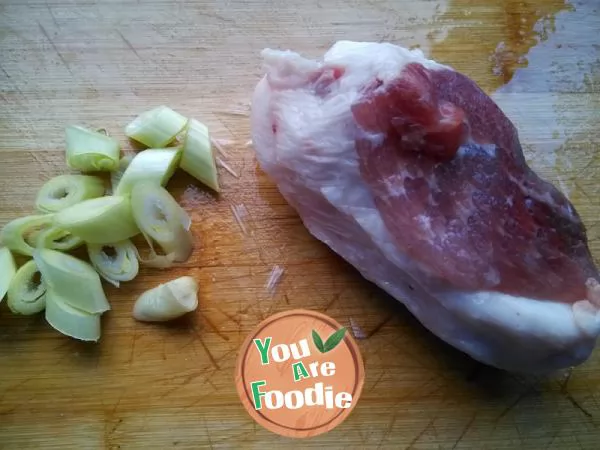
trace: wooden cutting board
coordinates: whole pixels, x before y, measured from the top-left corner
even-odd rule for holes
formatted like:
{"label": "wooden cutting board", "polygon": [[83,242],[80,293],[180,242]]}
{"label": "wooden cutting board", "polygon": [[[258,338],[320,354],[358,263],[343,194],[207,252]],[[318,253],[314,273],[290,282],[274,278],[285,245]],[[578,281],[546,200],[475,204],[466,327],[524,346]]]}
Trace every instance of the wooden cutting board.
{"label": "wooden cutting board", "polygon": [[[416,47],[472,76],[498,101],[519,128],[528,158],[534,167],[568,193],[588,225],[593,255],[600,258],[598,158],[600,95],[600,6],[596,0],[567,4],[559,0],[487,1],[345,0],[275,1],[47,0],[3,0],[0,5],[0,224],[30,212],[37,189],[50,177],[65,172],[63,127],[73,123],[106,128],[125,144],[122,128],[139,112],[163,103],[207,123],[230,157],[226,160],[241,177],[222,172],[223,193],[218,199],[180,172],[168,187],[191,214],[197,248],[189,262],[172,271],[142,270],[138,279],[118,289],[106,287],[113,309],[103,320],[103,337],[98,345],[84,345],[56,334],[40,317],[13,317],[3,303],[0,310],[0,448],[259,448],[288,447],[453,449],[546,448],[597,449],[600,445],[600,350],[583,366],[547,379],[509,375],[480,365],[432,336],[397,302],[375,288],[309,234],[260,169],[246,143],[249,139],[248,107],[251,92],[260,75],[259,51],[266,46],[295,49],[316,58],[338,39],[383,40]],[[367,337],[358,341],[367,367],[363,396],[347,421],[327,434],[305,441],[286,440],[257,426],[243,409],[236,393],[233,377],[236,352],[250,330],[269,314],[301,307],[324,312],[347,326],[352,321]],[[140,292],[163,281],[189,273],[200,281],[200,309],[190,317],[169,325],[146,325],[132,321],[132,302]],[[285,267],[284,276],[272,295],[264,287],[274,265]],[[248,211],[243,234],[233,217],[230,207],[243,204]]]}

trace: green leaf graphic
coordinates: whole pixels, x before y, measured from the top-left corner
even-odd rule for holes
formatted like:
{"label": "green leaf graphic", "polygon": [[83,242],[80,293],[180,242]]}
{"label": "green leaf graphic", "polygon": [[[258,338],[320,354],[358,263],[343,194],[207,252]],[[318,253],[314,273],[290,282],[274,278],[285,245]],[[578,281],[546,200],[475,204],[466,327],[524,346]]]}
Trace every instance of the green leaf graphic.
{"label": "green leaf graphic", "polygon": [[318,333],[313,329],[312,331],[312,335],[313,341],[318,350],[322,353],[324,353],[324,345],[322,340]]}
{"label": "green leaf graphic", "polygon": [[342,327],[331,335],[324,344],[322,353],[328,352],[334,349],[343,339],[346,332],[346,328]]}

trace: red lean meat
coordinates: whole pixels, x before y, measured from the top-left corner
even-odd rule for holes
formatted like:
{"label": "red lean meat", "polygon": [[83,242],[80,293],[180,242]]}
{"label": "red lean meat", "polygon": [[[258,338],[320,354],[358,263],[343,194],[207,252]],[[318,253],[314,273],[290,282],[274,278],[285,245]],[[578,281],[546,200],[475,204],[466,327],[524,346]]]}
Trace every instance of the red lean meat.
{"label": "red lean meat", "polygon": [[311,61],[289,51],[264,50],[265,75],[255,90],[252,106],[252,138],[260,164],[301,217],[309,231],[358,269],[363,275],[402,302],[430,331],[478,360],[510,371],[545,372],[581,363],[590,355],[600,330],[600,296],[597,272],[588,249],[585,229],[573,206],[555,187],[539,178],[526,164],[514,125],[473,81],[450,68],[424,58],[423,54],[386,43],[337,42],[320,61]]}

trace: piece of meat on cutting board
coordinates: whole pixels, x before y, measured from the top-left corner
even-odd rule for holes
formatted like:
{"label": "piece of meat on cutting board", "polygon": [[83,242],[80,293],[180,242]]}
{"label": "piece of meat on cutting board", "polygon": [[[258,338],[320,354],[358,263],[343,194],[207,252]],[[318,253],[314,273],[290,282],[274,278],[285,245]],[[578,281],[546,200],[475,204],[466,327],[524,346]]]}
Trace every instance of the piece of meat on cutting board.
{"label": "piece of meat on cutting board", "polygon": [[422,53],[387,43],[337,42],[320,61],[311,61],[291,51],[264,50],[265,75],[255,90],[252,106],[253,143],[261,166],[276,183],[288,202],[297,210],[309,231],[357,268],[361,274],[402,302],[433,333],[482,362],[512,371],[545,372],[581,363],[590,355],[600,330],[598,274],[588,248],[584,225],[569,200],[551,184],[541,179],[526,164],[515,127],[499,108],[472,80],[450,68],[425,58]]}

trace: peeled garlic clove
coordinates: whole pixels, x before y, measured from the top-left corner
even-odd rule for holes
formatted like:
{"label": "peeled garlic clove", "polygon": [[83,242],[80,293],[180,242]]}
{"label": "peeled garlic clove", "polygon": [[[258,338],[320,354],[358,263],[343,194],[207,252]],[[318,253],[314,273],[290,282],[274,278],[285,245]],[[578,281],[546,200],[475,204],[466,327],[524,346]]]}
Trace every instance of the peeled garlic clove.
{"label": "peeled garlic clove", "polygon": [[172,320],[196,309],[198,305],[197,293],[198,291],[198,285],[195,279],[189,276],[184,276],[160,285],[143,293],[136,302],[133,309],[133,317],[137,320],[142,321],[155,322]]}

